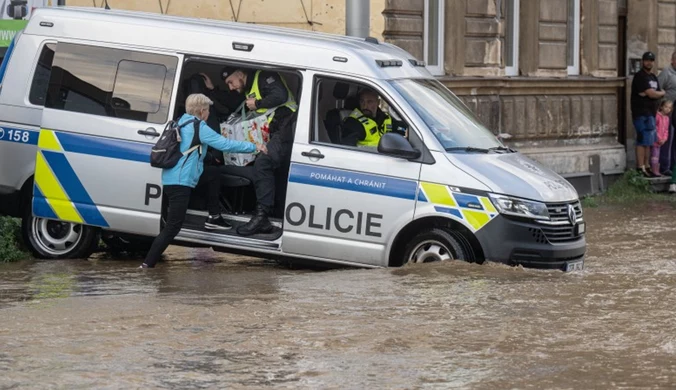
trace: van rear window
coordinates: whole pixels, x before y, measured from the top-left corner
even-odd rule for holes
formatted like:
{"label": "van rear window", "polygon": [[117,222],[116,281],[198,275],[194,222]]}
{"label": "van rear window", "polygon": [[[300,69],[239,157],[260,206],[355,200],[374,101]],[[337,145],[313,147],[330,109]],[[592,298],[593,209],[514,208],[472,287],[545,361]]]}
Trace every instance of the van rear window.
{"label": "van rear window", "polygon": [[59,43],[54,59],[45,105],[48,108],[162,124],[167,121],[173,83],[178,61],[176,57],[133,51],[66,43]]}
{"label": "van rear window", "polygon": [[50,77],[56,44],[54,43],[46,43],[44,46],[40,54],[29,92],[29,101],[33,104],[41,106],[44,106],[46,94]]}

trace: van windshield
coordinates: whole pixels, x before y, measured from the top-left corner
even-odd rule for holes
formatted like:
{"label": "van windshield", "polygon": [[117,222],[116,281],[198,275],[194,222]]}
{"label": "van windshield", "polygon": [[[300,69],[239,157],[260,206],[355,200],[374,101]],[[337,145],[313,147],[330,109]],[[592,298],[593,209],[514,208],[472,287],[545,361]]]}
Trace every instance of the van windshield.
{"label": "van windshield", "polygon": [[389,81],[393,86],[414,109],[447,151],[452,152],[470,152],[489,151],[506,149],[498,140],[496,136],[484,126],[461,100],[437,80],[427,79],[405,79]]}

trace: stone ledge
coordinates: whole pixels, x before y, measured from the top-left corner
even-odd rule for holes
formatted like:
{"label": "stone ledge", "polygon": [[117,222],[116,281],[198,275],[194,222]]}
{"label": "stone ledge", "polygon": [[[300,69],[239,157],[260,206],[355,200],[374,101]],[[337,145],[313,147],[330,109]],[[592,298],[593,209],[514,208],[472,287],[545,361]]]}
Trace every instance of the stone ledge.
{"label": "stone ledge", "polygon": [[[600,145],[593,146],[534,148],[523,148],[517,149],[523,154],[562,175],[566,175],[597,171],[602,172],[607,172],[622,171],[626,169],[626,153],[622,144],[604,146]],[[598,156],[598,167],[594,167],[593,157]]]}
{"label": "stone ledge", "polygon": [[569,95],[573,94],[582,95],[615,94],[618,89],[626,86],[626,78],[568,77],[564,78],[506,77],[453,77],[445,76],[437,79],[448,87],[455,93],[459,95]]}

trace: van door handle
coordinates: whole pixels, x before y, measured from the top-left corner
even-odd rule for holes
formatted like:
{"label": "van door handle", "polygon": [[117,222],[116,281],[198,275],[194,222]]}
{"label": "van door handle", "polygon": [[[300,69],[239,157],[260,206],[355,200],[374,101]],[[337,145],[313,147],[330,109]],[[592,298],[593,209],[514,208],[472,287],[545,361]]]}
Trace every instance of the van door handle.
{"label": "van door handle", "polygon": [[316,149],[314,149],[310,151],[309,152],[305,151],[301,153],[302,156],[312,158],[319,159],[323,159],[325,156],[320,152]]}
{"label": "van door handle", "polygon": [[159,134],[154,128],[149,128],[145,130],[138,130],[137,132],[138,134],[147,136],[156,137],[160,136],[160,132]]}

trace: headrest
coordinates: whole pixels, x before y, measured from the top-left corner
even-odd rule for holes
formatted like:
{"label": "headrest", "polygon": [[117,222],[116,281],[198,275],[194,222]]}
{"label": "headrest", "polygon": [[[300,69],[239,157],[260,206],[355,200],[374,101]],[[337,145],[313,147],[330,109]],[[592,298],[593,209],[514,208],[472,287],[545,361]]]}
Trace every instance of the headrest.
{"label": "headrest", "polygon": [[338,82],[337,82],[334,87],[333,92],[333,97],[337,99],[345,99],[348,95],[350,91],[350,85],[346,83]]}

